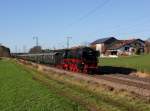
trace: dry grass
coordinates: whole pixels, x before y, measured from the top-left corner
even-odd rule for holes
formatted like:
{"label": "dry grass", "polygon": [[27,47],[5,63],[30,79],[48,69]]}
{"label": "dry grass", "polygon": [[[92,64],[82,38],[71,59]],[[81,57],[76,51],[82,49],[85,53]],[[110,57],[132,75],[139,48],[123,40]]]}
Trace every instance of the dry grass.
{"label": "dry grass", "polygon": [[[84,105],[87,109],[92,110],[87,107],[89,105],[89,106],[93,106],[95,110],[118,111],[149,111],[150,109],[150,105],[141,100],[131,96],[130,94],[124,91],[117,91],[115,90],[111,87],[106,87],[103,85],[98,84],[95,82],[89,80],[85,81],[80,78],[75,78],[74,76],[70,75],[63,74],[59,74],[54,71],[47,70],[43,68],[39,68],[43,70],[40,70],[40,71],[30,66],[29,65],[30,68],[39,74],[40,74],[40,78],[39,75],[34,75],[37,76],[35,77],[40,79],[43,78],[41,82],[41,83],[45,84],[45,81],[47,81],[46,84],[48,86],[53,86],[53,88],[59,92],[63,92],[63,95],[61,96],[65,96],[64,94],[70,95],[67,97],[74,100],[75,101],[81,101],[81,103],[79,104],[85,103]],[[79,99],[80,97],[81,99],[81,100]]]}

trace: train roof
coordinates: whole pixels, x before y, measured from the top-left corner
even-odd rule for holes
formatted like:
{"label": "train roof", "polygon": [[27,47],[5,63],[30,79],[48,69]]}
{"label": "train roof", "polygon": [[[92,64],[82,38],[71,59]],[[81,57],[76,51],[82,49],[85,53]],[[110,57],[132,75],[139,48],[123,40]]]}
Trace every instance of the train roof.
{"label": "train roof", "polygon": [[35,56],[48,55],[55,55],[59,53],[60,52],[52,52],[50,53],[45,53],[33,54],[23,54],[18,56]]}

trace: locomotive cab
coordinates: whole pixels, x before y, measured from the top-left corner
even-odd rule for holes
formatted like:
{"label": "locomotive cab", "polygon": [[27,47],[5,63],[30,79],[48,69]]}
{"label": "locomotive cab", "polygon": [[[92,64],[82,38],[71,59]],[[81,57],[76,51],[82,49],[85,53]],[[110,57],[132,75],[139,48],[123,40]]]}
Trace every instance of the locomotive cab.
{"label": "locomotive cab", "polygon": [[83,72],[88,73],[95,72],[97,70],[98,62],[99,52],[96,51],[90,48],[86,47],[85,49],[84,47],[82,54],[82,58],[84,65],[84,67]]}

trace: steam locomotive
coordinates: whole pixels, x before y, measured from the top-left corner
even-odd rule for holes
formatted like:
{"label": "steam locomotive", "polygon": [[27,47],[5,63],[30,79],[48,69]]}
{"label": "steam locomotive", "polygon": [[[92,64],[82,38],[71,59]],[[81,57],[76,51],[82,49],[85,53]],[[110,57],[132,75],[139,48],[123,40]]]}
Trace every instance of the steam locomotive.
{"label": "steam locomotive", "polygon": [[54,50],[49,53],[31,54],[27,54],[19,55],[18,58],[30,61],[39,63],[52,65],[58,68],[64,69],[65,70],[69,70],[75,72],[92,73],[92,72],[97,70],[98,63],[98,59],[99,53],[91,48],[87,47],[80,47],[76,48],[68,49]]}

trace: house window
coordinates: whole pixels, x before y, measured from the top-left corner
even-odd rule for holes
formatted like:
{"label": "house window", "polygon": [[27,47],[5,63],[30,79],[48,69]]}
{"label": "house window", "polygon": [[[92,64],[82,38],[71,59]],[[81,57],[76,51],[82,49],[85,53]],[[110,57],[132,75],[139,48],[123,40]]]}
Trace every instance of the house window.
{"label": "house window", "polygon": [[125,47],[125,51],[129,51],[129,47]]}
{"label": "house window", "polygon": [[117,51],[111,51],[111,55],[117,55]]}
{"label": "house window", "polygon": [[132,49],[131,52],[135,52],[135,49]]}
{"label": "house window", "polygon": [[135,43],[135,46],[137,46],[137,43]]}

